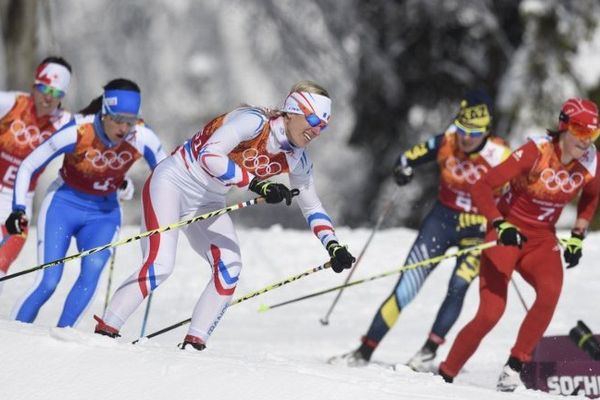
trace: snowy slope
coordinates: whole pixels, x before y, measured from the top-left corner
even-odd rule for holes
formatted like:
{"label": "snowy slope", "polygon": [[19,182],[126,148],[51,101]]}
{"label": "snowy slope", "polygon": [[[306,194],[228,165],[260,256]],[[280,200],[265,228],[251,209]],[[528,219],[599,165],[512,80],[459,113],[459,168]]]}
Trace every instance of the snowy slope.
{"label": "snowy slope", "polygon": [[[394,285],[395,276],[347,289],[332,316],[330,326],[324,327],[318,322],[333,300],[333,293],[263,313],[256,313],[260,303],[271,304],[339,284],[345,276],[323,271],[232,307],[227,313],[204,352],[180,351],[175,346],[185,334],[184,327],[134,346],[128,343],[139,336],[143,306],[126,324],[118,341],[92,334],[94,313],[102,313],[108,273],[103,275],[95,301],[75,329],[54,329],[65,296],[78,270],[78,263],[70,262],[57,292],[42,310],[35,325],[15,323],[9,317],[13,303],[31,286],[35,273],[5,282],[0,305],[0,353],[4,362],[4,370],[0,377],[0,399],[170,399],[177,400],[209,398],[224,399],[460,399],[473,400],[550,398],[548,394],[524,390],[512,395],[494,392],[496,380],[525,311],[512,290],[506,314],[498,326],[487,338],[453,386],[430,374],[417,374],[400,365],[395,372],[379,365],[356,369],[327,365],[325,361],[328,357],[354,349],[379,305]],[[293,231],[274,227],[268,230],[239,229],[245,266],[236,294],[240,296],[318,265],[326,260],[324,251],[308,231]],[[423,343],[445,291],[451,266],[447,261],[439,267],[374,355],[376,360],[388,363],[404,363]],[[210,271],[183,239],[180,244],[175,274],[154,294],[147,334],[188,317]],[[586,241],[582,265],[566,273],[564,294],[547,334],[566,334],[578,319],[583,319],[593,328],[600,329],[596,286],[600,273],[593,260],[600,257],[600,234],[593,234]],[[406,229],[389,229],[378,233],[355,275],[356,279],[399,267],[416,232]],[[140,252],[136,243],[118,248],[113,288],[139,264]],[[370,232],[366,229],[352,230],[340,229],[339,235],[357,255]],[[449,337],[449,342],[476,310],[477,289],[470,289],[461,318]],[[12,272],[35,265],[34,240],[30,240]],[[530,305],[534,294],[519,277],[516,281]],[[136,234],[136,228],[126,228],[122,237]],[[441,358],[449,351],[447,345],[441,348]]]}

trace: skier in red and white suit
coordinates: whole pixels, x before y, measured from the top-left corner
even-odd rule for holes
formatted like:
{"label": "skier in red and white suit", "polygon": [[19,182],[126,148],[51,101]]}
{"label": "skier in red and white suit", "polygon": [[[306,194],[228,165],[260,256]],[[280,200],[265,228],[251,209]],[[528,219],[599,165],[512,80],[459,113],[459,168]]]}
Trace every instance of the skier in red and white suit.
{"label": "skier in red and white suit", "polygon": [[[302,81],[293,86],[280,112],[270,112],[259,108],[243,107],[215,118],[193,137],[178,148],[154,170],[143,189],[143,209],[146,231],[172,224],[190,215],[202,214],[225,206],[225,195],[234,186],[250,190],[264,196],[269,204],[284,201],[291,205],[292,192],[285,185],[268,181],[272,176],[288,172],[291,186],[299,190],[298,203],[309,225],[331,256],[332,268],[337,272],[350,268],[354,259],[347,249],[339,244],[330,218],[323,208],[315,190],[312,173],[313,166],[304,148],[321,134],[321,130],[327,126],[331,112],[331,101],[326,90],[312,82]],[[230,216],[226,214],[189,225],[184,231],[191,245],[210,265],[213,273],[194,310],[190,327],[181,347],[189,345],[201,351],[226,310],[234,292],[242,266],[239,244]],[[172,230],[144,239],[144,263],[116,291],[102,319],[97,318],[96,332],[115,337],[124,323],[148,294],[170,276],[174,267],[178,230]]]}
{"label": "skier in red and white suit", "polygon": [[[559,118],[559,129],[548,136],[532,139],[518,149],[503,163],[489,171],[487,175],[472,187],[471,193],[474,203],[490,222],[485,240],[498,240],[500,245],[484,251],[481,258],[480,277],[480,305],[475,317],[459,333],[446,359],[440,366],[440,374],[450,382],[476,350],[484,336],[495,326],[505,310],[508,284],[515,269],[536,291],[536,299],[522,323],[508,360],[499,378],[497,390],[512,391],[520,384],[519,374],[523,363],[529,361],[533,350],[551,321],[562,288],[563,274],[559,245],[555,233],[555,225],[564,207],[581,193],[577,208],[577,217],[564,253],[567,269],[577,265],[582,253],[582,243],[586,230],[598,204],[600,185],[598,154],[593,142],[598,136],[598,109],[592,101],[573,98],[564,103]],[[492,190],[510,180],[511,189],[496,205]]]}
{"label": "skier in red and white suit", "polygon": [[[61,127],[71,120],[72,114],[62,108],[61,103],[69,86],[71,75],[71,65],[61,57],[48,57],[42,61],[36,69],[31,93],[17,92],[0,92],[0,221],[5,221],[12,210],[13,191],[18,168],[27,156]],[[21,235],[12,235],[7,232],[6,227],[2,224],[0,236],[0,277],[5,276],[10,266],[22,249],[27,236],[27,229]],[[28,188],[26,198],[27,211],[31,213],[34,193],[38,177],[44,169],[40,169],[33,177]]]}

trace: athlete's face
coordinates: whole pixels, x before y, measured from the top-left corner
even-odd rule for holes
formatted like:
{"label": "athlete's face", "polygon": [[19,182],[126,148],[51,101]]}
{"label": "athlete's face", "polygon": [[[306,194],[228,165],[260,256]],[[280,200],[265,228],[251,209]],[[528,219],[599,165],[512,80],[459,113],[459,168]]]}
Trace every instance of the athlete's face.
{"label": "athlete's face", "polygon": [[583,156],[588,149],[592,143],[592,138],[579,138],[575,136],[568,131],[565,131],[562,136],[562,144],[563,142],[562,150],[565,156],[568,156],[563,158],[566,162],[568,158],[577,159]]}
{"label": "athlete's face", "polygon": [[482,143],[486,136],[487,135],[482,135],[477,137],[469,135],[457,134],[458,140],[459,149],[464,152],[468,153],[478,148]]}
{"label": "athlete's face", "polygon": [[51,93],[47,93],[45,94],[41,91],[37,89],[35,84],[32,91],[32,95],[35,107],[36,117],[43,117],[51,115],[55,112],[59,105],[63,97],[56,97]]}
{"label": "athlete's face", "polygon": [[321,126],[311,127],[304,115],[289,113],[285,115],[286,133],[288,140],[296,147],[302,148],[309,144],[314,139],[320,136],[321,130]]}
{"label": "athlete's face", "polygon": [[107,114],[102,117],[103,127],[105,132],[107,136],[111,142],[116,143],[120,142],[131,130],[134,124],[134,120],[127,120],[123,121],[116,119],[110,115]]}

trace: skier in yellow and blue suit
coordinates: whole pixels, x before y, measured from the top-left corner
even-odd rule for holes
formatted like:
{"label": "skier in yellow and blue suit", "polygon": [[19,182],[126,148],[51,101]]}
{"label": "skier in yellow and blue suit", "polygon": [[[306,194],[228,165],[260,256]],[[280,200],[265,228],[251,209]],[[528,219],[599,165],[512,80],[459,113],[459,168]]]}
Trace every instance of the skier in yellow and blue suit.
{"label": "skier in yellow and blue suit", "polygon": [[[450,247],[457,246],[462,249],[482,243],[485,233],[486,221],[472,205],[469,188],[491,168],[510,156],[510,150],[500,138],[491,135],[491,99],[482,91],[472,91],[467,93],[461,103],[461,107],[455,120],[445,132],[404,152],[399,158],[394,169],[394,177],[397,184],[401,186],[409,183],[413,176],[413,168],[429,162],[437,161],[440,171],[439,191],[437,201],[420,226],[417,238],[410,249],[405,265],[414,263],[444,254]],[[330,363],[354,366],[366,365],[380,342],[397,321],[401,312],[413,299],[437,264],[430,265],[405,271],[400,277],[392,292],[384,301],[376,313],[372,322],[358,349],[330,359]],[[457,257],[446,295],[424,346],[408,361],[408,366],[417,371],[430,371],[437,349],[445,340],[446,335],[458,318],[467,289],[479,273],[479,254],[470,253]]]}

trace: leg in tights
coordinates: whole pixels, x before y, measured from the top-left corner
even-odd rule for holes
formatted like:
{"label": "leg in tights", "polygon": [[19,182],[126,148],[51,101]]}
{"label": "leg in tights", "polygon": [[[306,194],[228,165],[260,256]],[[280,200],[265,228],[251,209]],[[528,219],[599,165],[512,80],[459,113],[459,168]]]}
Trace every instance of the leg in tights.
{"label": "leg in tights", "polygon": [[[522,252],[517,247],[507,246],[497,246],[483,252],[481,257],[480,280],[480,302],[478,310],[475,316],[458,334],[446,359],[440,366],[440,370],[447,376],[456,376],[465,363],[475,352],[481,341],[496,324],[505,310],[508,285],[512,272]],[[493,239],[488,234],[487,240]]]}
{"label": "leg in tights", "polygon": [[534,288],[536,295],[535,301],[527,313],[520,327],[515,345],[511,351],[511,355],[523,362],[529,361],[534,348],[542,337],[552,318],[561,293],[563,278],[563,271],[560,252],[553,234],[524,257],[518,270],[526,281]]}
{"label": "leg in tights", "polygon": [[[448,332],[452,328],[459,316],[464,302],[464,298],[471,283],[479,274],[480,262],[479,254],[468,253],[457,258],[456,266],[451,276],[448,287],[448,291],[444,300],[439,310],[432,328],[430,338],[432,335],[439,344],[443,343]],[[469,243],[469,246],[460,246],[461,249],[482,243],[481,239]]]}
{"label": "leg in tights", "polygon": [[[103,318],[104,322],[115,329],[119,329],[147,296],[153,290],[168,278],[173,271],[179,230],[170,230],[159,234],[152,235],[143,239],[143,263],[116,291],[109,304]],[[180,205],[180,189],[166,177],[156,176],[156,169],[144,186],[142,194],[144,223],[142,227],[144,231],[150,230],[175,223],[183,217]]]}
{"label": "leg in tights", "polygon": [[211,276],[194,309],[188,334],[202,339],[205,344],[212,333],[228,307],[236,287],[242,267],[241,256],[236,233],[229,215],[222,216],[195,224],[188,227],[185,232],[191,245],[208,263],[212,271]]}
{"label": "leg in tights", "polygon": [[[402,273],[394,289],[378,310],[363,340],[361,352],[368,360],[371,354],[379,343],[396,322],[402,309],[410,303],[420,290],[426,279],[437,264],[408,270]],[[451,217],[451,211],[440,205],[436,205],[423,222],[417,238],[411,248],[404,265],[414,263],[443,254],[450,247],[456,244],[456,223]]]}
{"label": "leg in tights", "polygon": [[[81,261],[81,271],[67,297],[58,323],[58,327],[74,326],[78,321],[91,302],[96,291],[100,276],[114,249],[107,249],[84,257]],[[112,242],[117,236],[121,219],[120,208],[107,212],[97,212],[97,217],[89,219],[76,235],[78,250],[83,251]]]}
{"label": "leg in tights", "polygon": [[[66,255],[72,237],[79,227],[81,216],[79,209],[71,209],[71,206],[58,196],[55,196],[55,191],[50,191],[43,202],[38,219],[38,260],[43,263],[62,258]],[[16,320],[24,322],[33,322],[36,318],[40,309],[53,294],[62,277],[64,263],[41,270],[38,272],[33,286],[15,306],[12,314]]]}

